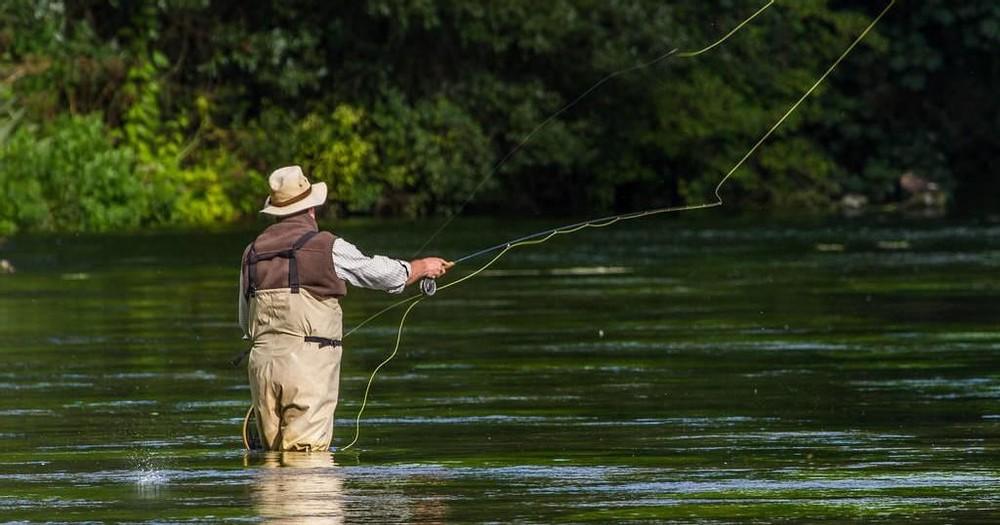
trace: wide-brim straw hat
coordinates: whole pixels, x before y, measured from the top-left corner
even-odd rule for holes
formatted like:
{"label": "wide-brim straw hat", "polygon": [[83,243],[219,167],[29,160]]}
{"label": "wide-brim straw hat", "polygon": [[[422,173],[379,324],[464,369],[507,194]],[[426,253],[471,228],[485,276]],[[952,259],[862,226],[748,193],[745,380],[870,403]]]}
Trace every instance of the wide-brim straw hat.
{"label": "wide-brim straw hat", "polygon": [[277,216],[286,216],[325,204],[328,192],[326,184],[322,182],[311,184],[305,176],[300,166],[289,166],[280,168],[271,173],[269,177],[270,194],[266,201],[261,213]]}

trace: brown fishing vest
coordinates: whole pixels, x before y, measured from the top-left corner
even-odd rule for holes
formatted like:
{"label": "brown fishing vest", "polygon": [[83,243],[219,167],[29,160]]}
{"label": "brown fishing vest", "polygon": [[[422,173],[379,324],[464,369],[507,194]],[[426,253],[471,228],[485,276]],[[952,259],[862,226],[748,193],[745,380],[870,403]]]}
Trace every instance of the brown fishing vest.
{"label": "brown fishing vest", "polygon": [[306,213],[301,213],[283,219],[265,229],[246,249],[243,256],[243,286],[249,300],[257,291],[288,288],[291,293],[298,294],[300,288],[307,289],[316,299],[339,298],[347,294],[346,282],[336,275],[332,254],[332,247],[336,237],[332,233],[319,231],[315,220]]}

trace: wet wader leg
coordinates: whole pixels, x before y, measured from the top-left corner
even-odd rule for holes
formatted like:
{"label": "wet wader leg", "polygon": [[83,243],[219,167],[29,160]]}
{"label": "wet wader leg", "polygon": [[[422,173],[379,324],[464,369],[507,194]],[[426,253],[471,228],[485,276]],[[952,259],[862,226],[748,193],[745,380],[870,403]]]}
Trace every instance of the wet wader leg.
{"label": "wet wader leg", "polygon": [[313,451],[323,451],[328,449],[333,437],[333,419],[338,399],[340,371],[342,352],[340,347],[321,347],[316,343],[306,343],[290,355],[281,373],[285,388],[280,399],[281,413],[279,438],[281,443],[276,443],[282,450]]}
{"label": "wet wader leg", "polygon": [[252,404],[257,416],[256,421],[258,432],[265,450],[280,450],[278,441],[280,432],[280,399],[282,395],[281,386],[274,381],[275,360],[273,358],[263,357],[257,352],[251,352],[248,362],[248,373],[251,392]]}

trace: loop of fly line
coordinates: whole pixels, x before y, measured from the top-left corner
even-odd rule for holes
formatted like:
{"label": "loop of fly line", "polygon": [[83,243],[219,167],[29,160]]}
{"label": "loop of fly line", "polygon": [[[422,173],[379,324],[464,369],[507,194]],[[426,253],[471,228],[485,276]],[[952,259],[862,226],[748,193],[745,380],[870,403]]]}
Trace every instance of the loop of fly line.
{"label": "loop of fly line", "polygon": [[[723,176],[715,187],[713,193],[716,200],[698,204],[656,208],[592,219],[534,233],[474,252],[455,260],[455,265],[492,252],[499,252],[487,262],[469,274],[437,288],[438,292],[444,290],[474,277],[491,266],[511,250],[517,247],[542,244],[556,236],[573,233],[588,228],[604,228],[623,221],[662,214],[718,207],[724,204],[720,193],[723,186],[732,176],[781,126],[827,78],[869,33],[893,6],[897,0],[890,0],[880,12],[822,74],[813,83],[771,126]],[[773,3],[772,0],[716,42],[698,51],[679,53],[675,49],[648,62],[610,74],[599,81],[582,95],[556,112],[537,127],[516,147],[495,166],[488,176],[492,176],[514,152],[521,148],[531,136],[547,123],[570,108],[603,83],[620,74],[650,66],[671,56],[690,58],[697,56],[717,46],[733,35]],[[356,330],[376,317],[403,304],[412,302],[405,311],[400,321],[393,350],[373,371],[368,381],[362,403],[355,419],[355,435],[353,440],[340,450],[347,450],[358,442],[360,435],[360,420],[366,407],[372,384],[378,372],[397,355],[407,317],[412,310],[425,296],[417,295],[393,304],[365,320],[349,332]],[[454,214],[436,230],[420,249],[418,253],[452,221]],[[478,184],[473,193],[484,184],[485,179]],[[469,203],[469,198],[459,209]]]}

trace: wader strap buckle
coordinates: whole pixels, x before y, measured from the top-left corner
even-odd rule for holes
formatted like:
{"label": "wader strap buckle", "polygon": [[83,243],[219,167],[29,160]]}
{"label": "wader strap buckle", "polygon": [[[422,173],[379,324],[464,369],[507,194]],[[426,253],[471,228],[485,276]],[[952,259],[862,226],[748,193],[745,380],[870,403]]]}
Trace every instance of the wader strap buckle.
{"label": "wader strap buckle", "polygon": [[335,347],[342,346],[342,340],[332,339],[316,336],[305,336],[305,341],[319,343],[321,349],[328,346]]}

